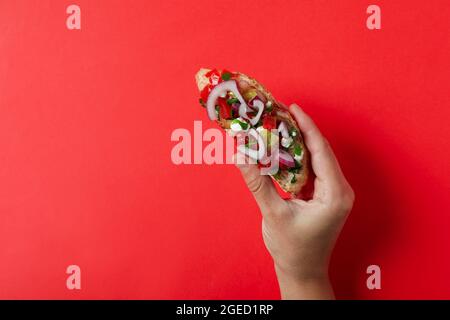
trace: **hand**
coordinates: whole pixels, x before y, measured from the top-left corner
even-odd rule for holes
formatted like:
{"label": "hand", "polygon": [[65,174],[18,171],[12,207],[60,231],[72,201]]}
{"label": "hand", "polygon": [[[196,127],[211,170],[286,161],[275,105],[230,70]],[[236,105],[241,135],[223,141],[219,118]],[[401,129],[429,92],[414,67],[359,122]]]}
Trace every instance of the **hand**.
{"label": "hand", "polygon": [[310,117],[296,105],[291,105],[289,109],[300,127],[307,147],[311,154],[312,168],[315,174],[313,199],[308,201],[298,199],[284,200],[280,197],[269,176],[261,175],[258,167],[254,164],[238,164],[245,181],[253,194],[260,208],[263,217],[262,230],[264,242],[273,259],[281,293],[282,299],[333,299],[334,295],[328,277],[328,266],[331,253],[339,233],[354,203],[354,192],[345,178],[330,146]]}

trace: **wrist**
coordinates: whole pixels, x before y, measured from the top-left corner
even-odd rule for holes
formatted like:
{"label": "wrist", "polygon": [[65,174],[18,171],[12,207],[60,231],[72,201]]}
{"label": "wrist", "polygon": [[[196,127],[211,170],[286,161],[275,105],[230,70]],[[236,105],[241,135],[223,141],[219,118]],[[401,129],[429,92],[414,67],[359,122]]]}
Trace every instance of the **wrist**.
{"label": "wrist", "polygon": [[335,299],[331,284],[329,280],[328,272],[327,268],[318,269],[313,272],[302,272],[283,269],[275,265],[275,270],[280,288],[281,298],[289,300],[294,299],[305,299],[309,300],[322,299]]}
{"label": "wrist", "polygon": [[[278,277],[286,278],[292,281],[303,282],[319,281],[324,279],[328,279],[328,263],[316,261],[313,263],[307,263],[309,264],[300,263],[301,266],[293,266],[290,264],[282,264],[275,262],[274,264],[276,273]],[[309,267],[309,265],[313,265],[313,267]]]}

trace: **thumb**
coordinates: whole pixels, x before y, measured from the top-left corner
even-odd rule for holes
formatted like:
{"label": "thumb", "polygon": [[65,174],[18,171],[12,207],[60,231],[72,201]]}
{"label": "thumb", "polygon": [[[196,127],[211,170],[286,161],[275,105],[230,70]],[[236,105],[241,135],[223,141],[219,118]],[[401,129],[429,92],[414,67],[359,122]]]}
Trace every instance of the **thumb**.
{"label": "thumb", "polygon": [[266,175],[262,175],[257,165],[246,163],[239,158],[243,155],[236,154],[238,161],[235,161],[236,165],[239,169],[249,189],[252,193],[256,201],[262,212],[263,216],[274,214],[280,206],[283,201],[276,190],[270,177]]}

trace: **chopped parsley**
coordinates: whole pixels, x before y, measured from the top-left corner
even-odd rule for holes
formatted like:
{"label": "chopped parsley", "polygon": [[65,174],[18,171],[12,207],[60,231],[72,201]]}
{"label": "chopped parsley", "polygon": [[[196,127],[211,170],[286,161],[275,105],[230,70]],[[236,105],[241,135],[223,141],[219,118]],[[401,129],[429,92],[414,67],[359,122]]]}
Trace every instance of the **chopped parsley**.
{"label": "chopped parsley", "polygon": [[295,144],[294,146],[294,150],[293,150],[295,155],[300,156],[302,153],[302,148],[300,144]]}
{"label": "chopped parsley", "polygon": [[227,72],[226,72],[221,75],[223,76],[221,76],[224,81],[227,81],[231,79],[231,73]]}
{"label": "chopped parsley", "polygon": [[238,103],[239,101],[239,99],[235,98],[231,98],[227,100],[227,104],[230,105],[232,105],[234,103]]}
{"label": "chopped parsley", "polygon": [[291,173],[295,173],[294,174],[299,172],[299,168],[295,167],[294,168],[290,168],[287,170]]}
{"label": "chopped parsley", "polygon": [[235,120],[232,120],[231,124],[239,124],[242,130],[247,130],[249,126],[249,124],[245,122],[243,122],[237,119],[233,119]]}
{"label": "chopped parsley", "polygon": [[294,174],[290,182],[292,184],[296,183],[297,181],[295,174]]}

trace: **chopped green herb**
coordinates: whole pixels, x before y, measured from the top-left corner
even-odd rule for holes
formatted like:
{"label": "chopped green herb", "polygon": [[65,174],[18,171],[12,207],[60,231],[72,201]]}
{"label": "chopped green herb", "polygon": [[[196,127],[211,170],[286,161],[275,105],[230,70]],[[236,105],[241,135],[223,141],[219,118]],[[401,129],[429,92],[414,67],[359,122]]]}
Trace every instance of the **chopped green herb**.
{"label": "chopped green herb", "polygon": [[296,183],[297,181],[295,174],[294,174],[290,182],[292,184]]}
{"label": "chopped green herb", "polygon": [[295,144],[294,147],[294,154],[298,156],[300,156],[302,153],[302,148],[300,144]]}
{"label": "chopped green herb", "polygon": [[231,79],[231,74],[227,72],[226,72],[221,75],[223,76],[221,76],[224,81],[227,81]]}
{"label": "chopped green herb", "polygon": [[205,107],[205,104],[201,98],[200,97],[199,102],[203,107]]}
{"label": "chopped green herb", "polygon": [[239,99],[235,98],[231,98],[227,100],[227,104],[230,105],[232,105],[234,103],[238,103],[239,101]]}
{"label": "chopped green herb", "polygon": [[241,129],[246,130],[247,130],[247,129],[249,126],[249,124],[245,122],[243,122],[237,119],[233,119],[235,120],[232,120],[231,124],[239,124],[241,128]]}
{"label": "chopped green herb", "polygon": [[298,174],[300,170],[300,166],[297,166],[298,163],[296,161],[296,166],[293,168],[288,169],[289,172],[296,174]]}

